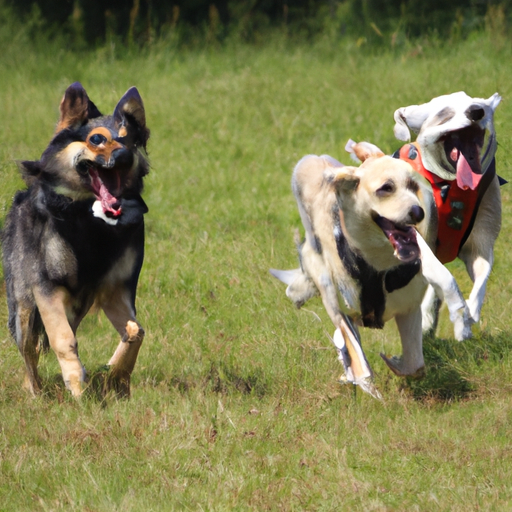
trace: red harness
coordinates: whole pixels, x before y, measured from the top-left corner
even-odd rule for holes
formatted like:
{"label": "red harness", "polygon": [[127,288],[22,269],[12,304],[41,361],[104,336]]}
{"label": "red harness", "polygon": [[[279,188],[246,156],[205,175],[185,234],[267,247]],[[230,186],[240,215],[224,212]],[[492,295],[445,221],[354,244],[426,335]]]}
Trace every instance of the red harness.
{"label": "red harness", "polygon": [[471,232],[480,200],[495,174],[494,161],[484,175],[487,179],[483,179],[475,190],[464,190],[458,187],[456,180],[445,180],[425,169],[423,165],[419,147],[416,143],[404,145],[398,152],[398,157],[408,162],[416,171],[427,179],[431,184],[437,209],[438,219],[438,234],[435,254],[442,263],[448,263],[456,258],[462,246]]}

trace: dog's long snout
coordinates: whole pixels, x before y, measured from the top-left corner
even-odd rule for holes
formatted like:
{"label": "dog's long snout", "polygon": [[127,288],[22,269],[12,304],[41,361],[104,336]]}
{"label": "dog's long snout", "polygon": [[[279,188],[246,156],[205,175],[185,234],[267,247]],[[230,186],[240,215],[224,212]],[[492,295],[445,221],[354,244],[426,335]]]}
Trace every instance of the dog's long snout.
{"label": "dog's long snout", "polygon": [[424,219],[425,215],[423,208],[418,205],[413,205],[410,210],[409,213],[410,223],[413,224],[417,224],[421,222]]}
{"label": "dog's long snout", "polygon": [[133,153],[126,148],[123,147],[113,150],[108,159],[103,155],[101,154],[96,157],[96,162],[100,165],[105,168],[121,167],[122,168],[130,168],[133,164]]}

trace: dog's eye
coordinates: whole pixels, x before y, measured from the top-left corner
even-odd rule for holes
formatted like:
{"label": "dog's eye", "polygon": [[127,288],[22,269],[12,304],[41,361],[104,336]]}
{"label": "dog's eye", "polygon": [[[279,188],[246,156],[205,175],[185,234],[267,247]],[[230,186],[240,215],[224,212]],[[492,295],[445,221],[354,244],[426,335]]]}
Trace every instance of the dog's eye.
{"label": "dog's eye", "polygon": [[107,138],[104,135],[100,134],[95,134],[90,137],[89,141],[92,145],[97,146],[98,146],[107,142]]}
{"label": "dog's eye", "polygon": [[384,197],[391,194],[395,191],[395,185],[392,181],[388,181],[382,185],[378,190],[377,188],[376,195],[379,197]]}

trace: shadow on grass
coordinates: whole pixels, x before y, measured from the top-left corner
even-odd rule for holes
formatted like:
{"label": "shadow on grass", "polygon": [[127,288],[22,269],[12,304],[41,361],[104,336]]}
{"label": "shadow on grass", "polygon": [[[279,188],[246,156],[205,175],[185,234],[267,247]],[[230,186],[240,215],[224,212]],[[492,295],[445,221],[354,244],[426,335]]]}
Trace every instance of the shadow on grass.
{"label": "shadow on grass", "polygon": [[262,370],[254,369],[247,373],[240,369],[224,362],[211,362],[210,367],[204,371],[200,377],[194,376],[175,376],[170,379],[169,386],[177,390],[182,394],[187,394],[190,390],[200,388],[206,393],[212,393],[225,395],[230,394],[254,395],[260,398],[268,393],[269,387],[265,374]]}
{"label": "shadow on grass", "polygon": [[268,392],[268,387],[263,370],[254,369],[251,373],[245,375],[238,369],[222,363],[218,364],[212,363],[206,379],[207,388],[211,389],[214,393],[227,394],[234,391],[243,394],[252,394],[259,397],[263,396]]}
{"label": "shadow on grass", "polygon": [[501,360],[512,353],[512,340],[509,333],[501,333],[497,335],[490,335],[485,333],[469,340],[460,342],[433,337],[424,337],[423,346],[426,368],[426,377],[420,380],[406,379],[402,385],[402,389],[418,400],[434,400],[444,402],[466,399],[478,390],[471,381],[471,375],[475,374],[478,367],[482,365]]}
{"label": "shadow on grass", "polygon": [[87,385],[84,391],[86,397],[94,401],[102,403],[106,405],[106,401],[110,398],[115,399],[128,399],[130,396],[130,389],[129,380],[115,384],[112,379],[112,370],[108,365],[104,365],[87,375]]}
{"label": "shadow on grass", "polygon": [[[252,368],[248,373],[239,368],[224,362],[211,362],[209,367],[205,368],[200,374],[175,376],[170,378],[162,372],[151,378],[151,385],[156,387],[162,383],[167,383],[168,388],[178,390],[181,394],[185,395],[191,391],[198,389],[205,393],[210,393],[226,395],[231,394],[253,395],[260,398],[267,394],[270,387],[264,371]],[[88,373],[82,398],[106,405],[109,400],[130,398],[125,392],[126,388],[119,389],[112,382],[111,369],[107,366],[102,366]],[[67,390],[60,373],[44,378],[42,394],[48,401],[56,401],[60,403],[73,400],[71,393]]]}
{"label": "shadow on grass", "polygon": [[[86,381],[83,387],[83,393],[81,398],[106,405],[108,399],[122,399],[129,398],[129,394],[126,393],[126,386],[114,386],[111,377],[112,377],[110,368],[104,365],[91,372],[87,372]],[[60,403],[67,401],[73,401],[74,399],[71,393],[66,387],[61,374],[59,373],[44,379],[42,386],[42,393],[45,398],[50,401],[56,401]]]}
{"label": "shadow on grass", "polygon": [[[420,380],[400,379],[400,388],[415,400],[424,401],[448,402],[467,399],[478,393],[478,375],[481,371],[480,367],[493,364],[510,357],[512,353],[512,337],[508,331],[493,335],[482,333],[469,340],[459,343],[452,339],[444,339],[433,337],[424,337],[424,353],[426,368],[426,377]],[[272,385],[268,376],[263,369],[257,368],[244,369],[226,361],[210,361],[209,365],[193,374],[175,375],[170,377],[163,371],[151,379],[151,386],[157,386],[162,383],[184,395],[194,390],[202,392],[226,395],[252,395],[260,398],[271,392]],[[107,400],[116,398],[118,394],[110,384],[108,367],[101,367],[88,374],[88,381],[84,395],[89,399],[107,405]],[[59,374],[43,382],[43,393],[49,399],[61,402],[72,399]]]}
{"label": "shadow on grass", "polygon": [[56,374],[48,378],[42,379],[42,396],[50,401],[56,401],[59,403],[66,401],[69,393],[66,388],[61,374]]}

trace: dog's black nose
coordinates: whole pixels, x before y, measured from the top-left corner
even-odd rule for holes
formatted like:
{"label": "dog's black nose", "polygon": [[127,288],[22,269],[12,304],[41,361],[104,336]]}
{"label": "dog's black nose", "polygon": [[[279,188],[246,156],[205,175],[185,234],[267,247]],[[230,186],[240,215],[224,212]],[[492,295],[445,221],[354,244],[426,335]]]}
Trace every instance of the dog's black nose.
{"label": "dog's black nose", "polygon": [[420,222],[424,219],[425,215],[423,208],[417,205],[413,205],[410,210],[409,214],[411,219],[412,224],[416,224]]}
{"label": "dog's black nose", "polygon": [[112,152],[111,159],[114,163],[115,167],[129,168],[133,165],[134,159],[133,152],[124,147],[115,150]]}
{"label": "dog's black nose", "polygon": [[485,115],[485,111],[481,106],[476,104],[477,105],[471,105],[466,111],[466,116],[471,120],[477,122],[475,121],[480,121]]}

